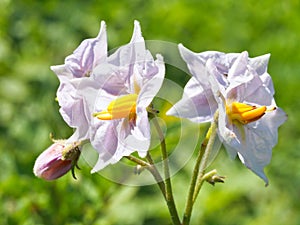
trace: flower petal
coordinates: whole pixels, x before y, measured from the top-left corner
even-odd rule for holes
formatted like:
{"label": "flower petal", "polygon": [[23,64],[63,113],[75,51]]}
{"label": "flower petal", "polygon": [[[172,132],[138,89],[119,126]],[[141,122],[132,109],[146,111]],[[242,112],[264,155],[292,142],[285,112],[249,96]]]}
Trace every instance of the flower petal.
{"label": "flower petal", "polygon": [[212,93],[211,90],[204,91],[200,83],[195,79],[197,78],[192,77],[185,86],[183,95],[181,100],[178,101],[171,109],[167,111],[166,115],[172,115],[178,117],[186,118],[194,122],[198,123],[207,122],[212,120],[212,113],[216,110],[217,106]]}
{"label": "flower petal", "polygon": [[[156,70],[156,74],[152,74],[152,70],[146,70],[146,72],[151,72],[148,74],[144,73],[146,74],[141,78],[142,80],[141,89],[139,95],[138,102],[137,104],[142,106],[146,108],[147,107],[149,106],[153,99],[157,94],[161,87],[163,82],[165,73],[165,69],[164,62],[162,56],[158,54],[157,56],[157,60],[155,62]],[[147,64],[147,63],[148,62],[144,63]]]}
{"label": "flower petal", "polygon": [[193,77],[194,76],[204,87],[208,86],[207,77],[206,78],[205,67],[205,62],[202,61],[201,58],[199,58],[197,54],[186,48],[181,44],[178,45],[178,46],[181,56],[186,63],[189,70]]}
{"label": "flower petal", "polygon": [[130,79],[129,78],[132,73],[133,75],[133,67],[135,63],[143,61],[146,53],[146,51],[144,39],[142,36],[140,25],[138,21],[134,21],[134,29],[133,34],[131,40],[128,44],[121,47],[108,58],[108,62],[112,65],[114,65],[118,68],[122,70],[121,77],[122,75],[122,80]]}
{"label": "flower petal", "polygon": [[208,60],[212,60],[220,73],[224,75],[228,75],[229,71],[233,64],[236,60],[239,57],[240,53],[228,53],[226,54],[222,52],[214,51],[206,51],[204,52],[198,53],[197,55],[201,60],[204,63],[202,64],[206,64]]}
{"label": "flower petal", "polygon": [[109,164],[114,163],[117,161],[113,158],[116,152],[118,144],[117,131],[117,126],[119,122],[120,121],[100,121],[99,123],[98,121],[98,126],[94,127],[93,128],[95,132],[91,132],[95,135],[91,137],[91,142],[92,146],[96,149],[99,154],[99,157],[97,162],[91,172],[92,173],[96,172],[102,169],[108,165]]}
{"label": "flower petal", "polygon": [[270,54],[267,54],[253,58],[249,58],[249,65],[253,68],[254,68],[256,72],[259,76],[265,74],[263,73],[267,73],[268,63],[270,58]]}
{"label": "flower petal", "polygon": [[60,106],[60,113],[67,124],[71,127],[76,128],[80,128],[82,137],[79,139],[86,139],[88,135],[88,123],[91,117],[91,113],[87,104],[85,104],[89,101],[85,101],[81,94],[81,90],[82,90],[81,86],[82,80],[77,79],[73,79],[66,82],[63,78],[57,91],[57,96],[58,102]]}
{"label": "flower petal", "polygon": [[249,103],[253,105],[264,105],[268,106],[272,104],[273,99],[273,95],[268,88],[265,87],[263,83],[259,76],[253,76],[253,78],[247,82],[238,84],[236,86],[232,86],[228,87],[227,91],[227,95],[226,98],[231,99],[235,99],[235,101]]}
{"label": "flower petal", "polygon": [[151,137],[150,132],[150,127],[148,119],[147,111],[145,109],[141,112],[138,112],[137,115],[136,125],[131,126],[128,122],[129,121],[124,120],[124,122],[121,130],[120,130],[118,150],[117,151],[117,158],[121,158],[121,157],[129,155],[134,152],[137,151],[140,157],[146,157],[148,149],[149,149],[150,145],[150,141]]}
{"label": "flower petal", "polygon": [[276,93],[275,92],[273,82],[271,76],[267,73],[265,73],[260,76],[260,77],[262,81],[263,82],[265,87],[267,87],[272,96]]}
{"label": "flower petal", "polygon": [[104,90],[108,93],[112,95],[116,96],[128,93],[127,90],[125,83],[127,79],[128,74],[128,70],[127,69],[123,67],[119,67],[113,64],[109,63],[102,63],[101,65],[97,66],[94,70],[92,76],[91,74],[91,78],[95,84],[94,86],[99,90]]}
{"label": "flower petal", "polygon": [[286,119],[286,114],[279,108],[272,112],[269,112],[256,122],[250,123],[244,126],[234,126],[233,133],[235,134],[235,138],[229,139],[228,137],[225,141],[225,145],[227,150],[237,152],[242,163],[260,177],[268,184],[268,180],[264,172],[264,167],[269,164],[272,154],[272,148],[276,145],[278,136],[278,128]]}
{"label": "flower petal", "polygon": [[101,62],[106,60],[107,52],[107,45],[106,26],[104,21],[102,21],[100,30],[98,35],[96,38],[84,40],[74,52],[71,56],[66,57],[65,62],[66,67],[70,70],[73,75],[77,78],[87,76],[91,71],[92,73],[93,68]]}
{"label": "flower petal", "polygon": [[264,142],[271,148],[272,148],[277,144],[278,134],[278,127],[282,125],[286,120],[287,119],[287,115],[286,114],[281,108],[277,107],[274,111],[271,111],[267,113],[259,120],[255,123],[251,123],[247,125],[252,131],[252,132],[256,133],[258,137],[259,137],[266,140]]}
{"label": "flower petal", "polygon": [[50,66],[50,68],[57,76],[60,81],[61,82],[65,82],[72,79],[73,77],[73,75],[69,69],[68,71],[68,68],[64,65],[58,65],[54,66]]}
{"label": "flower petal", "polygon": [[253,77],[252,73],[250,73],[246,70],[248,70],[248,52],[244,51],[238,56],[229,70],[228,75],[228,80],[231,84],[231,86],[234,86],[243,83],[245,83],[252,79]]}

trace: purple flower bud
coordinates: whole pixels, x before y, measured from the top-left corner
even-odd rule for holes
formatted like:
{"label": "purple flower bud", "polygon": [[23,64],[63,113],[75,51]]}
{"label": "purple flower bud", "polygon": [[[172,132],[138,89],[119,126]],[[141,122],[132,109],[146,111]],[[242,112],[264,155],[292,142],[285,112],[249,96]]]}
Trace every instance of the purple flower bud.
{"label": "purple flower bud", "polygon": [[69,170],[73,169],[76,164],[80,154],[79,146],[75,144],[66,144],[65,139],[60,141],[56,141],[49,147],[43,152],[39,155],[35,162],[33,171],[36,176],[43,179],[48,180],[53,180],[58,178],[66,174]]}

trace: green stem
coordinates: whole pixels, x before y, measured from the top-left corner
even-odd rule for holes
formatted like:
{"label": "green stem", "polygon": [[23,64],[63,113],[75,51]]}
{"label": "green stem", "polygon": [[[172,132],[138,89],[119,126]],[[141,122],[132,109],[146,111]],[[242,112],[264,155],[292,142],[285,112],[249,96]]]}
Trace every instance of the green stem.
{"label": "green stem", "polygon": [[136,164],[140,165],[148,170],[152,175],[156,181],[165,199],[166,199],[165,184],[164,185],[163,179],[157,169],[153,163],[152,159],[150,155],[148,156],[147,154],[147,159],[150,158],[151,158],[151,163],[149,160],[149,163],[141,159],[135,157],[131,155],[127,156],[125,156],[127,159],[131,161],[136,163]]}
{"label": "green stem", "polygon": [[[183,221],[182,225],[186,225],[190,224],[190,220],[194,203],[197,196],[199,192],[203,182],[198,182],[197,184],[200,167],[205,169],[204,164],[207,164],[208,156],[211,150],[209,152],[208,150],[208,146],[211,142],[211,135],[216,132],[218,116],[218,110],[215,114],[214,119],[206,135],[206,136],[201,145],[201,147],[194,167],[188,194],[185,210],[183,217]],[[213,143],[212,142],[211,149],[213,145]],[[205,161],[205,163],[202,162]],[[196,195],[194,194],[197,193]]]}
{"label": "green stem", "polygon": [[215,141],[217,137],[218,118],[219,114],[218,111],[217,111],[214,116],[214,120],[211,125],[211,128],[210,137],[205,150],[203,157],[201,161],[199,172],[197,180],[198,181],[196,185],[193,197],[193,203],[195,202],[199,193],[203,183],[205,179],[203,179],[205,174],[205,171],[207,167],[209,157],[213,149]]}
{"label": "green stem", "polygon": [[155,127],[158,133],[160,139],[162,155],[163,165],[165,180],[166,201],[166,202],[174,225],[181,225],[181,224],[176,207],[173,195],[171,182],[170,175],[169,164],[168,157],[165,140],[163,132],[155,116],[153,120],[152,120]]}
{"label": "green stem", "polygon": [[152,170],[152,174],[154,177],[165,199],[166,200],[167,200],[166,193],[166,189],[164,181],[163,183],[163,178],[161,176],[159,172],[154,164],[155,164],[149,152],[148,151],[146,158],[150,164],[151,165],[150,168]]}
{"label": "green stem", "polygon": [[127,156],[124,156],[124,157],[133,162],[137,164],[142,166],[143,167],[147,168],[151,165],[150,164],[143,160],[138,158],[131,155]]}
{"label": "green stem", "polygon": [[187,225],[190,223],[190,219],[192,211],[193,205],[193,198],[195,187],[196,184],[199,171],[199,169],[202,157],[205,150],[206,145],[205,143],[207,139],[207,136],[203,142],[202,142],[200,151],[199,151],[193,171],[191,180],[189,188],[187,200],[185,210],[183,217],[183,221],[182,225]]}

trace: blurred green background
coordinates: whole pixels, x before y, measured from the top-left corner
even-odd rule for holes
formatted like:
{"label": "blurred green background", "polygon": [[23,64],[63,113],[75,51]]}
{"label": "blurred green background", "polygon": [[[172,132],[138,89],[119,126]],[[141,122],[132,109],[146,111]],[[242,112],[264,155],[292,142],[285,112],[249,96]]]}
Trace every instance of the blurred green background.
{"label": "blurred green background", "polygon": [[[145,40],[160,40],[183,44],[195,52],[214,50],[229,52],[240,52],[247,49],[251,57],[271,53],[269,72],[273,78],[276,91],[277,104],[285,110],[289,116],[288,120],[279,130],[279,142],[273,151],[272,163],[265,169],[271,183],[266,189],[263,182],[248,170],[237,160],[231,162],[223,149],[216,160],[211,166],[227,177],[225,184],[219,184],[214,187],[206,183],[201,191],[193,212],[192,224],[261,225],[259,224],[289,225],[300,224],[300,138],[300,112],[299,88],[300,82],[300,4],[299,0],[275,1],[271,0],[261,1],[252,0],[240,1],[233,0],[181,1],[177,0],[155,1],[132,0],[128,1],[95,1],[52,0],[46,1],[22,0],[0,0],[0,180],[0,224],[20,224],[24,225],[39,224],[92,224],[111,225],[170,224],[167,208],[156,186],[131,187],[117,184],[96,174],[90,175],[91,167],[83,160],[78,161],[82,169],[77,172],[78,180],[73,180],[70,173],[54,182],[47,182],[34,177],[32,170],[35,159],[42,151],[50,145],[49,133],[53,132],[57,138],[67,138],[72,132],[60,117],[57,104],[54,100],[58,81],[54,73],[49,70],[50,65],[62,64],[65,57],[71,53],[83,39],[97,36],[101,19],[106,21],[110,50],[128,42],[131,37],[134,19],[140,20]],[[174,192],[180,215],[182,214],[193,163],[193,158],[173,179]],[[189,76],[168,66],[166,76],[179,82],[184,85]],[[176,141],[176,128],[168,133],[168,144]],[[167,121],[176,127],[176,120]]]}

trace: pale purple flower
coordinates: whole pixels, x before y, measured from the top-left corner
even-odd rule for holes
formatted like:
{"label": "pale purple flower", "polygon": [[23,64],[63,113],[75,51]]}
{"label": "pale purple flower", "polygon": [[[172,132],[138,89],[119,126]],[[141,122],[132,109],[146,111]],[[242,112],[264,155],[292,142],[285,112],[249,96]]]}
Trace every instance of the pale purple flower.
{"label": "pale purple flower", "polygon": [[65,140],[57,140],[52,145],[39,155],[35,162],[33,170],[34,174],[38,177],[47,180],[53,180],[58,178],[62,176],[72,169],[73,177],[75,178],[73,170],[77,163],[80,153],[79,143],[75,142],[71,144],[67,144]]}
{"label": "pale purple flower", "polygon": [[74,140],[84,139],[88,139],[89,121],[90,123],[92,113],[88,104],[92,104],[93,100],[92,96],[96,96],[96,93],[90,93],[86,96],[82,95],[79,90],[81,90],[81,81],[88,78],[96,66],[107,60],[107,45],[106,26],[104,21],[102,21],[100,30],[98,36],[95,38],[84,40],[74,52],[65,59],[65,64],[56,66],[51,66],[51,68],[57,75],[60,81],[60,85],[57,91],[57,97],[60,108],[60,112],[63,118],[69,126],[78,129],[74,134]]}
{"label": "pale purple flower", "polygon": [[155,61],[151,54],[145,47],[144,39],[142,36],[139,23],[135,20],[133,35],[129,44],[121,47],[114,53],[108,57],[107,63],[103,63],[97,66],[91,75],[91,79],[82,81],[83,93],[88,88],[98,91],[97,97],[93,108],[94,118],[91,125],[90,138],[91,144],[99,152],[99,159],[92,171],[95,172],[103,168],[109,164],[118,162],[123,156],[127,156],[136,151],[138,152],[141,157],[145,157],[150,145],[150,125],[149,125],[147,108],[151,103],[161,86],[164,78],[165,70],[164,64],[162,56],[158,55]]}
{"label": "pale purple flower", "polygon": [[277,132],[278,128],[286,119],[286,115],[281,109],[277,107],[273,96],[274,92],[272,80],[270,76],[267,72],[267,67],[269,58],[269,54],[254,58],[249,58],[247,51],[239,54],[234,53],[228,54],[217,52],[194,53],[180,45],[179,47],[182,57],[186,62],[190,71],[193,76],[184,89],[184,93],[183,98],[170,109],[168,114],[186,118],[199,123],[209,121],[213,119],[213,114],[218,110],[219,114],[218,127],[218,135],[232,158],[238,155],[243,164],[244,164],[268,184],[268,180],[264,172],[264,167],[269,164],[272,153],[272,149],[277,142]]}

